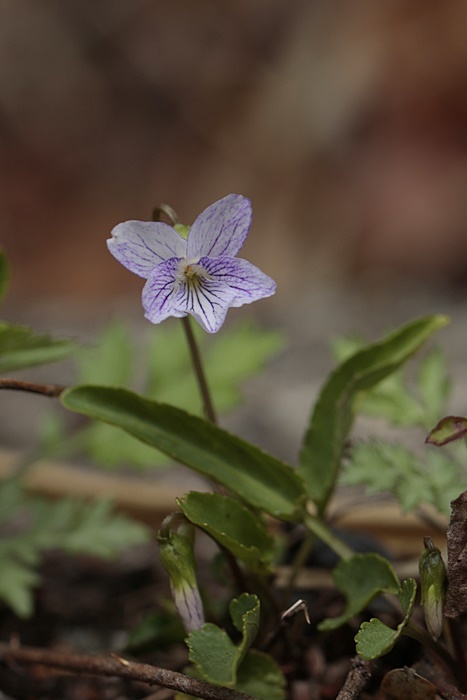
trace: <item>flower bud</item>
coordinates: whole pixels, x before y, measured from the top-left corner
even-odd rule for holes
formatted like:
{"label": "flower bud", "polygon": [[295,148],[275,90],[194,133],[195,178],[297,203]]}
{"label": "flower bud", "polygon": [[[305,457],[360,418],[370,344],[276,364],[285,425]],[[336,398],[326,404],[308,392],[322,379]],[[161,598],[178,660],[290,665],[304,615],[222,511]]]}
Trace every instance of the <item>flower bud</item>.
{"label": "flower bud", "polygon": [[419,564],[419,569],[421,589],[421,603],[424,607],[425,619],[428,631],[435,641],[438,639],[442,631],[443,619],[443,608],[445,595],[446,573],[446,568],[439,549],[435,547],[430,537],[424,537],[424,544],[425,548],[420,557]]}
{"label": "flower bud", "polygon": [[193,551],[194,527],[183,519],[177,529],[172,529],[176,518],[180,520],[179,514],[175,516],[169,516],[164,521],[158,535],[159,549],[161,562],[169,575],[172,594],[176,609],[187,633],[200,628],[204,623],[204,610],[196,579],[196,565]]}

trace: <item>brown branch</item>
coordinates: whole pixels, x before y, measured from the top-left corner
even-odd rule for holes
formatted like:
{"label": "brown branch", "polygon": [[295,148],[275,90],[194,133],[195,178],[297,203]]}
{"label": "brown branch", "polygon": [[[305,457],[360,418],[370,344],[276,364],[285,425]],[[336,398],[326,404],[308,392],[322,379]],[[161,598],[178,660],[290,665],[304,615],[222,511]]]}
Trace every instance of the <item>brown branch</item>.
{"label": "brown branch", "polygon": [[0,659],[7,663],[14,664],[35,664],[85,674],[104,676],[115,676],[165,687],[178,692],[208,700],[254,700],[250,696],[222,686],[216,686],[201,680],[195,679],[180,673],[141,663],[126,660],[116,656],[98,656],[64,653],[28,647],[23,648],[0,644]]}
{"label": "brown branch", "polygon": [[352,659],[352,664],[344,685],[337,696],[336,700],[356,700],[360,697],[362,692],[365,688],[371,677],[374,662],[365,660],[358,656],[357,656]]}
{"label": "brown branch", "polygon": [[20,380],[0,378],[0,389],[15,390],[30,392],[50,397],[58,397],[67,387],[59,385],[43,384],[39,384]]}

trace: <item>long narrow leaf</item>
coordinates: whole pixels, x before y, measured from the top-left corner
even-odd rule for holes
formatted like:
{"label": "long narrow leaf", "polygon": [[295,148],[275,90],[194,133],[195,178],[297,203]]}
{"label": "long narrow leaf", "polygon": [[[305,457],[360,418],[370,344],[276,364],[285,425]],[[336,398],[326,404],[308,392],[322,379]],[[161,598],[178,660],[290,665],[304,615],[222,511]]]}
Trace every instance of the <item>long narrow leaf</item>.
{"label": "long narrow leaf", "polygon": [[418,350],[421,345],[430,338],[433,333],[447,324],[448,320],[445,316],[436,315],[422,318],[405,325],[381,341],[365,347],[343,362],[331,375],[322,390],[310,419],[301,452],[299,471],[305,483],[308,493],[318,506],[323,511],[332,492],[336,480],[343,449],[353,422],[355,401],[362,392],[370,389],[397,369]]}
{"label": "long narrow leaf", "polygon": [[62,393],[61,400],[66,408],[117,426],[191,468],[223,485],[249,503],[277,517],[292,519],[296,514],[305,496],[302,482],[293,468],[269,455],[253,445],[209,423],[178,408],[147,399],[127,390],[116,388],[93,386],[77,386]]}

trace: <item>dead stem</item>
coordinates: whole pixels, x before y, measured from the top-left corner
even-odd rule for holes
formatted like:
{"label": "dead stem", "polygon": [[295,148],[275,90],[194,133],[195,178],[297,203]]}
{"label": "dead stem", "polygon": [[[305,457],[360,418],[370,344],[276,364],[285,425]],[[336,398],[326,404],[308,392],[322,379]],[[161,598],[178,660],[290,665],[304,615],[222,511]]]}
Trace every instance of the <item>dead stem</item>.
{"label": "dead stem", "polygon": [[87,674],[103,676],[115,676],[165,687],[180,693],[210,700],[254,700],[250,696],[225,687],[213,685],[204,681],[195,679],[180,673],[160,668],[147,664],[135,662],[114,655],[104,656],[96,656],[56,652],[44,649],[24,647],[24,648],[0,644],[0,658],[11,665],[21,664],[40,665],[75,672],[79,674]]}
{"label": "dead stem", "polygon": [[345,682],[336,699],[337,700],[358,700],[360,697],[362,692],[365,688],[371,677],[374,662],[365,660],[358,656],[357,656],[352,659],[352,665]]}
{"label": "dead stem", "polygon": [[0,378],[0,389],[15,390],[29,392],[39,394],[50,397],[58,397],[66,388],[65,386],[48,384],[39,384],[20,380]]}

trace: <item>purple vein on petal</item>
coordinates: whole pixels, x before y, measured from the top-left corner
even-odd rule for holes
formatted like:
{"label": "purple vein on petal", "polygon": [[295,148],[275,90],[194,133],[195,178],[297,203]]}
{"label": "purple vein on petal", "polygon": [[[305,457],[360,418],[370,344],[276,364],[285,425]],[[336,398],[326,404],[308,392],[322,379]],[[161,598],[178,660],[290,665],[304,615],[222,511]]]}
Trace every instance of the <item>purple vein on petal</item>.
{"label": "purple vein on petal", "polygon": [[233,258],[226,256],[215,258],[202,258],[199,262],[208,273],[217,280],[228,286],[233,292],[233,297],[230,303],[231,306],[237,306],[270,296],[276,291],[276,283],[258,268],[247,261],[240,258]]}
{"label": "purple vein on petal", "polygon": [[196,258],[202,256],[236,255],[240,249],[248,233],[252,217],[251,204],[248,199],[240,195],[231,194],[216,202],[203,211],[197,218],[190,229],[187,246],[187,257]]}
{"label": "purple vein on petal", "polygon": [[117,260],[128,269],[141,277],[148,278],[153,268],[165,260],[175,257],[185,257],[186,242],[173,228],[163,222],[128,221],[118,225],[112,230],[112,238],[107,241],[108,248]]}
{"label": "purple vein on petal", "polygon": [[181,317],[186,315],[186,311],[179,308],[176,302],[176,274],[179,262],[176,258],[171,258],[157,266],[148,280],[143,290],[142,299],[147,318],[154,323],[158,323],[170,316]]}

